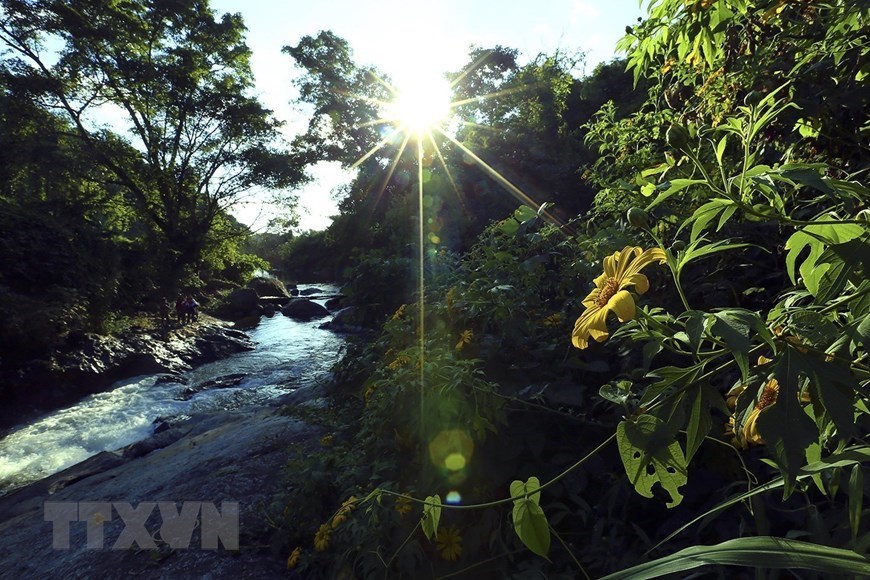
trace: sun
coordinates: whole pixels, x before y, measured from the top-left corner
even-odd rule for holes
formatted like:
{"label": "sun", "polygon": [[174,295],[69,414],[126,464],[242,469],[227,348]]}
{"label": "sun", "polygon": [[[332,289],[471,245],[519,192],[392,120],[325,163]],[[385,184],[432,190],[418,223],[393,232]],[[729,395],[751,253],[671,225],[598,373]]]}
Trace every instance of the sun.
{"label": "sun", "polygon": [[440,79],[436,76],[416,76],[416,78],[403,82],[401,88],[397,89],[395,99],[387,105],[387,117],[399,130],[419,136],[443,124],[449,115],[451,99],[451,88],[446,79]]}

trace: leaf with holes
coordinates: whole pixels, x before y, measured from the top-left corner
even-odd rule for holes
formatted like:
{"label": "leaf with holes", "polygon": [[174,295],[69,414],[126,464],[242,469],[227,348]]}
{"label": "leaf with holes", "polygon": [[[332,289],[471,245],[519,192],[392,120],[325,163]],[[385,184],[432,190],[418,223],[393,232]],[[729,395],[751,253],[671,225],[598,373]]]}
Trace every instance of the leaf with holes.
{"label": "leaf with holes", "polygon": [[653,498],[653,487],[658,483],[670,496],[671,501],[667,502],[667,507],[675,507],[683,500],[679,488],[687,483],[686,459],[679,444],[673,437],[667,425],[659,419],[650,415],[642,415],[634,421],[622,421],[617,428],[617,443],[626,473],[638,493],[644,497]]}

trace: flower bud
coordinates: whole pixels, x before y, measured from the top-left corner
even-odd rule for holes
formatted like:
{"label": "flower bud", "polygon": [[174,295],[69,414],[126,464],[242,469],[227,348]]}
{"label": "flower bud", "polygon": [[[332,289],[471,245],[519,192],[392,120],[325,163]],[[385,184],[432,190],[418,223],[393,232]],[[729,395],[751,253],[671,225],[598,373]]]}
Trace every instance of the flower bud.
{"label": "flower bud", "polygon": [[635,228],[646,228],[649,224],[649,216],[647,212],[641,208],[637,207],[632,207],[627,212],[627,219],[630,225]]}
{"label": "flower bud", "polygon": [[753,106],[757,104],[761,101],[763,97],[762,93],[753,90],[746,94],[744,98],[744,105],[749,106]]}
{"label": "flower bud", "polygon": [[684,250],[686,246],[685,242],[681,240],[675,240],[671,245],[670,249],[674,252],[678,252]]}
{"label": "flower bud", "polygon": [[675,123],[670,125],[666,133],[666,142],[673,148],[681,150],[688,144],[689,135],[685,128]]}

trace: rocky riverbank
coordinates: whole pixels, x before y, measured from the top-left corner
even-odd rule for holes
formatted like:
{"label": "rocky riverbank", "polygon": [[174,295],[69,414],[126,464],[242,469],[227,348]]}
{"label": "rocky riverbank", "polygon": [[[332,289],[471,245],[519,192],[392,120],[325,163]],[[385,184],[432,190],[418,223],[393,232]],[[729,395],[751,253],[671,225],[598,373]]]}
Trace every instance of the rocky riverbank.
{"label": "rocky riverbank", "polygon": [[39,414],[68,405],[87,395],[105,390],[115,382],[124,378],[138,375],[164,373],[177,374],[197,366],[254,347],[247,335],[233,328],[233,324],[202,314],[198,321],[185,325],[169,323],[152,330],[132,329],[116,337],[87,334],[71,337],[67,348],[48,359],[31,361],[21,366],[0,368],[0,430],[23,422]]}
{"label": "rocky riverbank", "polygon": [[[151,436],[114,451],[103,451],[75,465],[0,497],[0,578],[125,578],[132,576],[147,578],[260,578],[286,575],[285,554],[274,553],[271,504],[285,483],[282,476],[291,446],[316,453],[323,430],[298,418],[306,413],[284,414],[283,409],[309,406],[319,411],[329,405],[333,383],[328,374],[294,381],[287,394],[262,404],[158,420]],[[141,359],[149,368],[138,367],[139,372],[175,373],[251,344],[247,337],[217,320],[204,317],[197,324],[171,329],[163,336],[139,332],[136,337],[108,340],[110,347],[96,337],[74,357],[69,354],[70,372],[120,372],[131,368],[121,362]],[[161,503],[181,510],[184,505],[202,506],[187,537],[180,543],[165,526]],[[206,512],[213,507],[232,520],[232,506],[239,508],[235,526],[219,538],[218,550],[205,547],[210,530]],[[95,503],[112,505],[105,517],[72,520],[53,524],[50,506],[77,509]],[[230,374],[187,386],[191,397],[210,389],[232,388],[243,375]],[[132,522],[126,509],[147,510],[147,521]],[[88,543],[96,525],[101,528],[101,548]],[[57,535],[68,532],[68,543],[56,544]],[[123,538],[138,532],[139,541],[129,544]],[[175,381],[171,373],[161,380]],[[133,353],[148,354],[133,360]]]}
{"label": "rocky riverbank", "polygon": [[[0,575],[17,578],[193,578],[253,578],[276,577],[287,573],[281,557],[270,550],[269,504],[281,485],[280,473],[286,462],[289,445],[314,446],[321,434],[319,429],[282,413],[279,404],[324,406],[325,385],[310,385],[287,396],[273,406],[204,415],[173,425],[148,439],[114,452],[106,452],[0,499]],[[237,535],[232,529],[220,539],[219,549],[203,549],[203,534],[209,531],[203,510],[188,541],[173,547],[170,536],[161,536],[166,519],[156,507],[142,526],[129,525],[117,508],[97,523],[102,528],[102,548],[88,547],[88,525],[84,520],[59,524],[46,521],[45,502],[79,506],[84,502],[118,502],[140,509],[149,502],[173,502],[179,511],[185,501],[213,505],[226,516],[229,504],[238,504]],[[146,530],[150,545],[112,549],[118,544],[125,544],[121,534]],[[56,524],[69,531],[68,547],[55,547]],[[223,544],[236,536],[238,549],[227,549]]]}

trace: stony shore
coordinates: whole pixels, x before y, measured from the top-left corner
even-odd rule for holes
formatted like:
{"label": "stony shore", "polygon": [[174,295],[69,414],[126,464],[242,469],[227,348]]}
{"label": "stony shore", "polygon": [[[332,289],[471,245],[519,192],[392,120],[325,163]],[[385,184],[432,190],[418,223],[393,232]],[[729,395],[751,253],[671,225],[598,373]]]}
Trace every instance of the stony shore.
{"label": "stony shore", "polygon": [[73,403],[88,395],[106,390],[116,381],[133,376],[158,373],[179,374],[195,367],[254,347],[246,334],[233,328],[233,324],[202,314],[197,321],[187,324],[167,323],[156,329],[134,329],[117,336],[86,334],[70,338],[68,347],[46,360],[34,360],[17,368],[0,368],[0,380],[3,384],[0,394],[0,433],[6,428],[23,423],[38,415]]}
{"label": "stony shore", "polygon": [[[287,574],[282,557],[270,550],[269,504],[279,491],[290,445],[314,446],[321,435],[320,430],[280,411],[288,405],[327,405],[328,383],[303,385],[269,406],[213,413],[167,425],[149,438],[116,451],[104,452],[54,475],[0,498],[0,577],[19,578],[223,578],[255,578],[274,577]],[[151,502],[173,502],[179,510],[184,502],[200,502],[219,509],[234,503],[238,505],[238,549],[226,549],[222,540],[217,550],[202,548],[204,514],[200,517],[187,545],[180,547],[161,537],[161,512],[155,506],[144,526],[154,543],[144,547],[136,543],[122,549],[114,549],[128,527],[116,507],[111,518],[99,523],[103,532],[103,548],[88,547],[88,525],[86,521],[69,521],[69,548],[56,547],[54,522],[46,520],[45,502],[79,506],[84,502],[120,502],[136,508]],[[224,341],[209,342],[213,332],[232,337],[234,331],[217,321],[205,319],[199,325],[173,331],[167,344],[192,346],[192,350],[172,349],[175,370],[199,363],[198,356],[212,356]]]}

